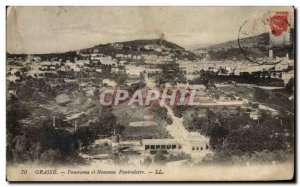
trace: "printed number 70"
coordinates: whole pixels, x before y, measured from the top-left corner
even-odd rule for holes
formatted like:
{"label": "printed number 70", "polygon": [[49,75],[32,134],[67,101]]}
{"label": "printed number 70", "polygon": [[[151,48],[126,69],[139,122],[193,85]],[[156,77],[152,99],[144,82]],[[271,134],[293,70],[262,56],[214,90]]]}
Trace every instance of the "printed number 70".
{"label": "printed number 70", "polygon": [[27,174],[27,170],[26,169],[22,169],[21,172],[22,176],[23,175]]}

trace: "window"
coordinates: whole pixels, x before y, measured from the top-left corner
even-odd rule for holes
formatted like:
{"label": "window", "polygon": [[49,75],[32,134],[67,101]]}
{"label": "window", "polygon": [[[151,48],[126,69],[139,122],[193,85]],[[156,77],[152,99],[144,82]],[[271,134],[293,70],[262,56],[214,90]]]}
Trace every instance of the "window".
{"label": "window", "polygon": [[195,147],[192,147],[192,151],[196,150],[195,149]]}
{"label": "window", "polygon": [[149,149],[149,145],[145,145],[145,150],[148,150]]}
{"label": "window", "polygon": [[181,149],[182,148],[181,145],[178,145],[178,149]]}
{"label": "window", "polygon": [[172,149],[176,149],[176,145],[172,145]]}
{"label": "window", "polygon": [[199,150],[199,147],[197,147],[196,150]]}
{"label": "window", "polygon": [[167,149],[171,149],[171,145],[167,145]]}
{"label": "window", "polygon": [[160,145],[156,145],[156,149],[160,149]]}
{"label": "window", "polygon": [[203,147],[201,147],[201,150],[203,150]]}
{"label": "window", "polygon": [[209,147],[206,143],[206,149],[209,149]]}
{"label": "window", "polygon": [[162,150],[163,149],[166,149],[166,145],[161,145]]}
{"label": "window", "polygon": [[150,145],[151,149],[155,149],[155,145],[151,145],[151,147]]}

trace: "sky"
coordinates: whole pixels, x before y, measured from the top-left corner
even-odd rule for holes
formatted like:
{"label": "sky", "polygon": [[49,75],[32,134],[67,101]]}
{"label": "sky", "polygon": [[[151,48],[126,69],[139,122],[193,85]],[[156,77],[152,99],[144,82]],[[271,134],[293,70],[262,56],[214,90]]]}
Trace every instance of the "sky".
{"label": "sky", "polygon": [[237,39],[240,27],[246,20],[259,18],[270,12],[292,10],[292,8],[282,7],[9,7],[7,11],[7,52],[14,53],[26,53],[30,54],[39,53],[44,53],[61,52],[86,48],[101,44],[139,39],[158,39],[163,33],[165,39],[186,48],[211,45]]}

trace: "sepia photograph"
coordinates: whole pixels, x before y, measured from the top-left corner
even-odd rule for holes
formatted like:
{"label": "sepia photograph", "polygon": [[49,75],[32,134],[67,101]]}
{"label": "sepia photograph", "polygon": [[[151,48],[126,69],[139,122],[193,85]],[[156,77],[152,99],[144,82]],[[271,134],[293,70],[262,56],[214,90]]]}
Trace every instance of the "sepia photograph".
{"label": "sepia photograph", "polygon": [[225,7],[195,6],[13,6],[6,6],[6,13],[6,151],[6,180],[10,182],[62,181],[101,182],[201,182],[232,181],[292,181],[295,176],[295,86],[295,10],[293,6],[229,6]]}

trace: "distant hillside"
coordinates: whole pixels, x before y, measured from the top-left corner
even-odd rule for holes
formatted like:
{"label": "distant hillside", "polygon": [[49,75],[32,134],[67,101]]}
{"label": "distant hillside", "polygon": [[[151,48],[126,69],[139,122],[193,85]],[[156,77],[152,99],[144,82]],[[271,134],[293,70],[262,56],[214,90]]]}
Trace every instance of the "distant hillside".
{"label": "distant hillside", "polygon": [[[32,54],[32,56],[37,56],[41,57],[41,60],[47,60],[56,59],[54,60],[62,59],[62,61],[68,61],[66,60],[74,61],[75,58],[79,59],[84,58],[78,53],[85,54],[99,53],[110,56],[116,57],[116,54],[129,54],[136,55],[147,54],[151,54],[163,56],[172,55],[174,58],[181,59],[195,60],[199,57],[192,52],[184,49],[184,48],[174,43],[164,40],[156,39],[152,39],[148,40],[144,39],[145,40],[137,40],[120,42],[101,44],[88,48],[83,49],[76,51],[71,51],[60,53],[38,54]],[[14,56],[18,57],[18,54],[11,54],[7,53],[7,57],[14,57]]]}
{"label": "distant hillside", "polygon": [[[253,47],[264,46],[269,44],[270,38],[268,33],[262,33],[261,35],[244,38],[240,40],[242,44],[243,47]],[[239,48],[238,44],[238,40],[236,39],[237,40],[233,40],[218,44],[213,45],[206,47],[198,48],[193,50],[196,54],[200,53],[204,50],[209,51],[207,50],[212,50],[219,51],[226,50],[234,48]]]}
{"label": "distant hillside", "polygon": [[[238,45],[238,39],[222,43],[201,48],[194,49],[193,52],[199,56],[208,54],[212,60],[230,60],[234,59],[241,60],[246,60],[245,56],[241,52],[241,50]],[[258,57],[265,57],[268,53],[269,49],[268,46],[270,42],[270,37],[269,33],[263,33],[256,36],[253,36],[241,39],[240,42],[243,48],[251,55]],[[294,54],[293,46],[293,42],[289,45],[272,47],[275,56],[283,57],[288,53],[291,58],[293,58]],[[294,41],[294,29],[291,30],[290,40]]]}
{"label": "distant hillside", "polygon": [[144,46],[149,45],[161,45],[171,49],[184,50],[185,50],[184,48],[174,43],[164,40],[157,39],[154,39],[150,40],[137,40],[121,42],[117,42],[117,44],[122,44],[126,46],[130,46],[135,47],[135,48]]}
{"label": "distant hillside", "polygon": [[81,50],[79,51],[85,53],[91,53],[95,51],[100,51],[105,53],[107,51],[116,51],[121,52],[121,51],[134,53],[139,51],[148,52],[155,52],[176,51],[182,51],[186,50],[182,47],[169,41],[157,39],[154,39],[150,40],[137,40],[129,41],[119,42],[104,44],[97,45],[93,47]]}

